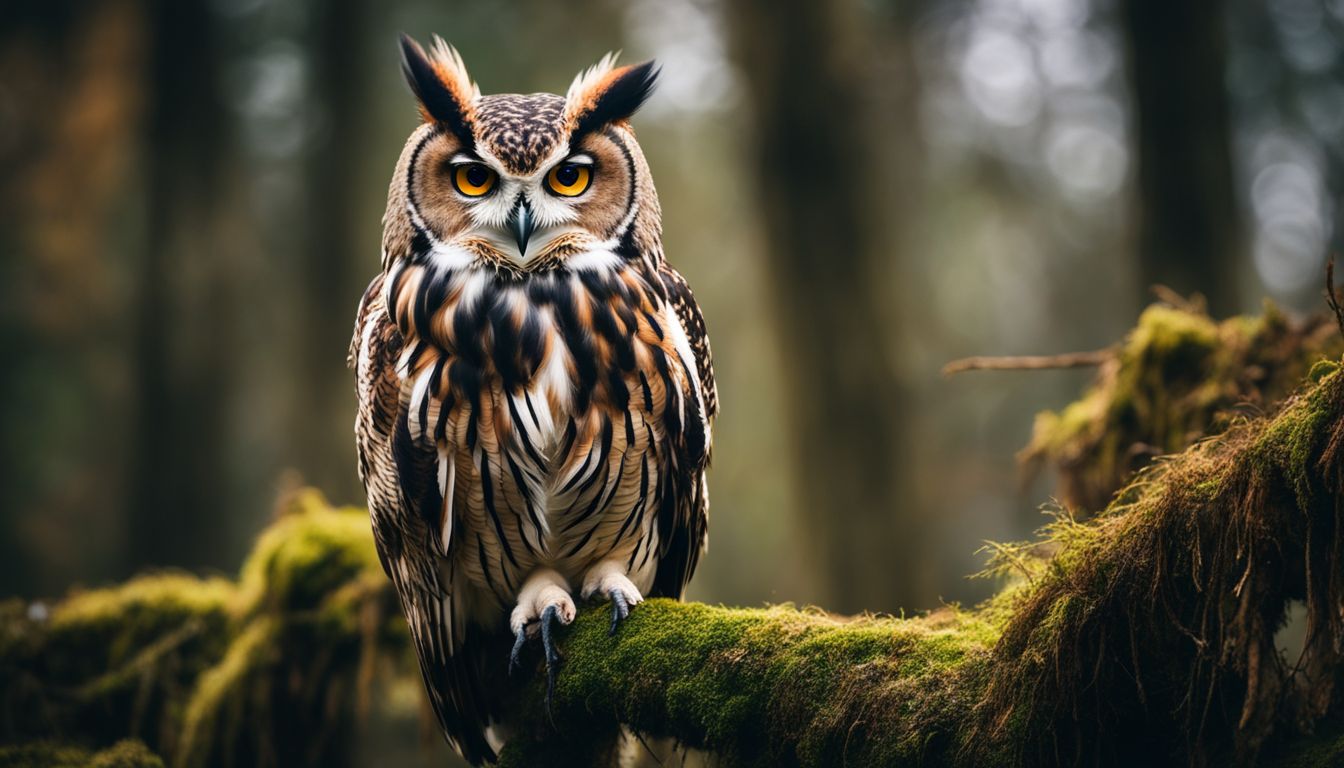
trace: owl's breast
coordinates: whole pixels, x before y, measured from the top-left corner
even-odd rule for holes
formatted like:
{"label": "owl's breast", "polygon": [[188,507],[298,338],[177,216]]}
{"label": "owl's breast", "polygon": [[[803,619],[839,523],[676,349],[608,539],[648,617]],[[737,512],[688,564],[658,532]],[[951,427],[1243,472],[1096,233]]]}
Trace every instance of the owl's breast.
{"label": "owl's breast", "polygon": [[537,564],[577,573],[594,559],[614,553],[640,566],[655,547],[654,515],[669,467],[665,443],[683,434],[698,416],[693,365],[685,351],[685,335],[664,294],[636,268],[624,264],[608,269],[559,270],[516,280],[481,271],[444,275],[417,266],[396,277],[400,287],[390,304],[408,342],[402,365],[412,386],[408,411],[412,430],[437,446],[443,489],[462,525],[455,535],[472,579],[505,595]]}

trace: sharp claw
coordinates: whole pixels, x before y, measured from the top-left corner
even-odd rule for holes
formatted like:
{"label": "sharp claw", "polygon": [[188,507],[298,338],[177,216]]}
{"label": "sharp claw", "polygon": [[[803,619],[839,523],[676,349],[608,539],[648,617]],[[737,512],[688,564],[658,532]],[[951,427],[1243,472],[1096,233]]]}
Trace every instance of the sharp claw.
{"label": "sharp claw", "polygon": [[558,610],[556,606],[552,605],[544,609],[541,619],[541,632],[547,675],[547,687],[545,701],[548,717],[552,717],[552,707],[555,683],[560,657],[555,645],[552,634],[552,626],[557,618]]}
{"label": "sharp claw", "polygon": [[552,638],[552,627],[558,616],[558,606],[552,605],[544,609],[541,619],[541,631],[547,664],[559,661],[559,655]]}
{"label": "sharp claw", "polygon": [[629,608],[627,600],[622,590],[615,588],[610,591],[609,595],[612,603],[612,615],[609,636],[614,636],[621,621],[625,619],[629,613]]}
{"label": "sharp claw", "polygon": [[510,654],[508,666],[508,673],[511,675],[516,671],[519,665],[520,655],[526,639],[526,627],[524,626],[517,631],[514,643]]}

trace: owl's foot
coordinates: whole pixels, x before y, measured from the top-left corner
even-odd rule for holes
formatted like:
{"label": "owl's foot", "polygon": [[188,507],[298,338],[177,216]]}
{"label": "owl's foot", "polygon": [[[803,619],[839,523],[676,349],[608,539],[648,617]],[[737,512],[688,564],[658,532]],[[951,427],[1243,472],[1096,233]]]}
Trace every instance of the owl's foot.
{"label": "owl's foot", "polygon": [[541,636],[547,676],[546,709],[550,712],[556,675],[561,657],[554,643],[553,632],[555,623],[570,624],[576,616],[576,607],[568,591],[568,584],[561,575],[551,569],[543,569],[536,572],[526,581],[519,595],[518,603],[510,616],[510,627],[514,634],[515,640],[510,656],[509,669],[511,673],[518,667],[520,654],[530,631]]}
{"label": "owl's foot", "polygon": [[[539,620],[547,678],[547,686],[545,700],[547,712],[551,712],[556,676],[561,658],[552,636],[553,626],[559,615],[559,605],[549,605],[543,611]],[[519,657],[527,636],[527,628],[516,631],[514,644],[510,656],[509,668],[511,673],[517,668]]]}
{"label": "owl's foot", "polygon": [[642,594],[628,577],[619,562],[605,559],[592,567],[586,572],[581,594],[584,599],[588,599],[598,594],[606,595],[612,602],[612,617],[609,635],[614,635],[619,625],[629,614],[630,609],[644,600]]}

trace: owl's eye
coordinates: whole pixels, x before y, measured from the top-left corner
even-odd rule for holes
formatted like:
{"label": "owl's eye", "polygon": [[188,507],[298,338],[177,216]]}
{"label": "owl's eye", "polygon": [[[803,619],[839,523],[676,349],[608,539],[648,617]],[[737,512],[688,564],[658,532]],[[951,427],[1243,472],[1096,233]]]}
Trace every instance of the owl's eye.
{"label": "owl's eye", "polygon": [[546,180],[549,191],[560,196],[573,197],[581,194],[588,188],[591,178],[591,171],[588,166],[576,163],[561,163],[552,169],[547,175]]}
{"label": "owl's eye", "polygon": [[458,192],[469,197],[479,197],[488,193],[493,189],[497,177],[494,171],[480,163],[466,163],[454,166],[452,176],[454,185]]}

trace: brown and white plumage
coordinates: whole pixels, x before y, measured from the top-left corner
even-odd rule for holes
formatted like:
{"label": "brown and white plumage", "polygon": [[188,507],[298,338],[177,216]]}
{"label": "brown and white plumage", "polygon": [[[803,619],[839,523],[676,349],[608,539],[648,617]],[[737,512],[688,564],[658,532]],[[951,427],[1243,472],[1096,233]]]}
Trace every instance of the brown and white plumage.
{"label": "brown and white plumage", "polygon": [[656,73],[651,64],[615,69],[611,56],[575,79],[565,98],[549,94],[481,96],[455,52],[439,41],[428,55],[410,40],[402,40],[407,74],[426,120],[410,137],[393,176],[384,224],[383,268],[361,300],[351,352],[360,402],[356,433],[378,551],[401,599],[434,708],[451,743],[472,762],[494,759],[501,724],[496,697],[482,685],[481,646],[508,630],[522,642],[527,626],[573,619],[575,592],[612,599],[614,621],[646,595],[680,598],[705,544],[708,518],[705,477],[717,400],[704,321],[686,282],[662,257],[660,209],[647,165],[627,121],[651,90]]}

